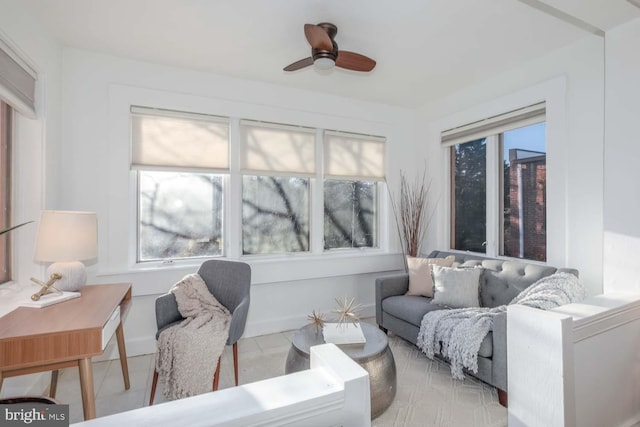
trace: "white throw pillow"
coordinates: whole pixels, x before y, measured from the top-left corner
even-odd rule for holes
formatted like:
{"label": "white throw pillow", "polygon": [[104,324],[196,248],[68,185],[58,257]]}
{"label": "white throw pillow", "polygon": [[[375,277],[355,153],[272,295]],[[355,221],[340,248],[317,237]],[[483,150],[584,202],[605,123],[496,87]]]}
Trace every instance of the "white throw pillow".
{"label": "white throw pillow", "polygon": [[407,264],[409,272],[409,289],[405,295],[412,295],[429,297],[433,297],[433,284],[430,266],[433,265],[439,265],[449,267],[452,265],[455,260],[455,256],[449,256],[445,258],[420,258],[407,256]]}
{"label": "white throw pillow", "polygon": [[479,292],[480,280],[483,269],[479,267],[473,268],[452,268],[435,265],[432,268],[433,279],[435,290],[432,302],[438,304],[454,308],[479,307]]}

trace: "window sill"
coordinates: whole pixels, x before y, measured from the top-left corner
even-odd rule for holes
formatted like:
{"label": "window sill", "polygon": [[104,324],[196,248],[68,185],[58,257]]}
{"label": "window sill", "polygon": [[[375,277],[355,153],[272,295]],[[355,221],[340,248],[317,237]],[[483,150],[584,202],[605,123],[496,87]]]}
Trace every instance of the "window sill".
{"label": "window sill", "polygon": [[[252,269],[252,285],[320,279],[361,274],[378,273],[403,269],[402,254],[385,252],[381,250],[349,250],[319,255],[307,254],[295,254],[283,256],[243,256],[240,260],[249,264]],[[141,266],[136,265],[125,271],[106,271],[98,272],[96,276],[99,281],[132,281],[134,285],[133,291],[135,295],[153,295],[166,292],[171,286],[187,274],[194,273],[206,259],[202,258],[196,261],[191,260],[167,265],[157,264]]]}

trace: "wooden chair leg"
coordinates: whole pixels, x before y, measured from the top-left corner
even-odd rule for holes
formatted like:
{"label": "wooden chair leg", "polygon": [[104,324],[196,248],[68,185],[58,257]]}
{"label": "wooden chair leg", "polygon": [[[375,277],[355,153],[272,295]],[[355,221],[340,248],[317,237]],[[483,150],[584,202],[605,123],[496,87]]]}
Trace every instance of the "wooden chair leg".
{"label": "wooden chair leg", "polygon": [[49,395],[52,399],[55,399],[57,388],[57,384],[58,380],[59,370],[53,370],[51,373],[51,377]]}
{"label": "wooden chair leg", "polygon": [[157,370],[154,369],[154,373],[152,382],[152,386],[150,396],[149,405],[150,407],[153,403],[155,395],[158,378],[158,374]]}
{"label": "wooden chair leg", "polygon": [[506,408],[508,407],[508,394],[506,391],[499,389],[497,389],[497,392],[500,405]]}
{"label": "wooden chair leg", "polygon": [[235,381],[235,385],[237,386],[239,385],[238,364],[238,344],[237,342],[233,344],[233,354]]}
{"label": "wooden chair leg", "polygon": [[221,356],[218,360],[216,369],[214,374],[213,385],[213,391],[217,391],[218,389],[219,380],[220,366]]}

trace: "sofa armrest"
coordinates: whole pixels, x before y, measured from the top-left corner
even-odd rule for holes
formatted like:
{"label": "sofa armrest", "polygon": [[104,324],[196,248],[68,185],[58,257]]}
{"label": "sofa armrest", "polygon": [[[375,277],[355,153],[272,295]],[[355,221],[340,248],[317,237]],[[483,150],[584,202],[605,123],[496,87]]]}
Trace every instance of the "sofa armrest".
{"label": "sofa armrest", "polygon": [[376,315],[376,320],[378,325],[382,326],[382,301],[390,296],[403,295],[408,291],[409,279],[408,272],[394,275],[377,278],[375,282],[375,293]]}
{"label": "sofa armrest", "polygon": [[493,344],[492,367],[492,381],[495,386],[503,391],[507,391],[507,314],[506,311],[497,315],[493,320]]}

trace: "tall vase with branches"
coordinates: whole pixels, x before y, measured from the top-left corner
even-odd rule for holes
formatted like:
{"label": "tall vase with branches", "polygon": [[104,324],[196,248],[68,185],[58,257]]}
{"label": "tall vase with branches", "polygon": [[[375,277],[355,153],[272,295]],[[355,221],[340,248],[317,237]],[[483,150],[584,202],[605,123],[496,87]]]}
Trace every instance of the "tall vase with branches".
{"label": "tall vase with branches", "polygon": [[404,258],[405,266],[407,269],[406,256],[415,257],[420,253],[421,245],[424,240],[431,216],[428,210],[428,198],[431,182],[427,180],[426,167],[420,176],[411,182],[404,172],[400,170],[400,199],[398,207],[391,196],[391,202],[395,217]]}

